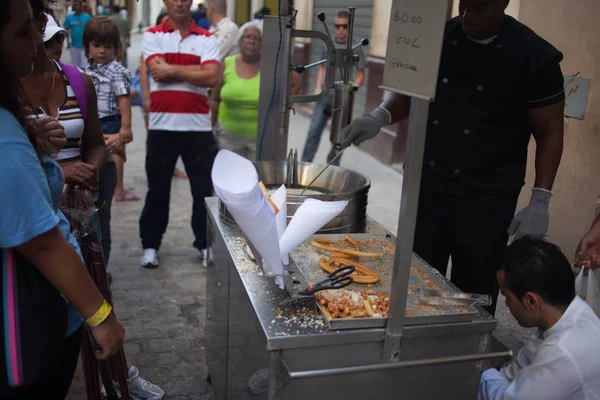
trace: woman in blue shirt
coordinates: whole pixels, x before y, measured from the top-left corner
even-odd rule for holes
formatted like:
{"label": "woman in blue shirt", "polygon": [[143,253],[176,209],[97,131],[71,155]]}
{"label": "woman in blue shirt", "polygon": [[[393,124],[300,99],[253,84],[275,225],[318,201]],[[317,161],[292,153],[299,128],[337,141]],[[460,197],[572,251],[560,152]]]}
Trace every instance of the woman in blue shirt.
{"label": "woman in blue shirt", "polygon": [[[2,154],[0,161],[0,248],[13,250],[19,253],[35,267],[69,302],[84,318],[96,340],[104,350],[97,352],[97,358],[107,359],[120,348],[124,334],[121,324],[112,313],[91,279],[74,247],[66,240],[63,232],[65,220],[58,207],[60,200],[64,178],[58,165],[40,151],[34,135],[24,129],[27,125],[21,105],[19,78],[31,73],[36,49],[41,43],[41,35],[34,29],[32,12],[27,0],[6,0],[0,2],[0,113],[0,147]],[[76,362],[77,352],[69,341],[66,332],[62,355],[41,371],[34,384],[14,390],[0,386],[0,398],[5,399],[46,398],[64,398],[73,374],[68,368],[59,368],[69,362]],[[20,330],[41,328],[20,326]],[[76,318],[71,327],[78,324]]]}

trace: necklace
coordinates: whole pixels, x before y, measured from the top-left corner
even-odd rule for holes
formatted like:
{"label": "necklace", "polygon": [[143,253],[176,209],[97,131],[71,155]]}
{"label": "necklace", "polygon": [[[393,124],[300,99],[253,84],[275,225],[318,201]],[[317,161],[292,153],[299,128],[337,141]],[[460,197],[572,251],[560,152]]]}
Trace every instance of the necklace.
{"label": "necklace", "polygon": [[52,84],[51,91],[52,93],[55,87],[55,82],[57,73],[56,69],[53,74]]}
{"label": "necklace", "polygon": [[[42,107],[36,107],[42,109],[46,115],[52,115],[49,112],[49,100],[56,86],[56,79],[58,71],[55,69],[52,74],[52,82],[51,86],[46,83],[47,74],[42,72],[41,74],[36,77],[32,76],[28,78],[22,78],[23,83],[30,81],[26,85],[26,94],[30,103],[30,107],[35,108],[34,105],[39,105]],[[40,77],[42,82],[39,81]]]}
{"label": "necklace", "polygon": [[[42,87],[44,87],[44,91],[42,94],[42,101],[43,105],[47,111],[44,112],[49,116],[51,116],[49,104],[49,99],[54,90],[55,86],[57,71],[55,70],[53,74],[52,81],[52,85],[49,91],[45,91],[45,85]],[[57,113],[57,118],[58,116],[58,111]]]}

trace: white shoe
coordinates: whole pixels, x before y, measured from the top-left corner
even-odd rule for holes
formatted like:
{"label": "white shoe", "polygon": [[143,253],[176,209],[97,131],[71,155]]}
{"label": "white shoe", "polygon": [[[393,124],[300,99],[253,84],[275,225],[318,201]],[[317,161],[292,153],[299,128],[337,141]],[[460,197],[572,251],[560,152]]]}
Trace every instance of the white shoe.
{"label": "white shoe", "polygon": [[250,379],[248,383],[249,388],[251,393],[255,395],[268,392],[269,383],[269,369],[265,368],[266,369],[261,369],[256,372]]}
{"label": "white shoe", "polygon": [[131,400],[162,400],[166,392],[159,387],[147,381],[139,376],[139,370],[134,366],[130,366],[128,374],[129,376],[127,383]]}
{"label": "white shoe", "polygon": [[208,249],[204,248],[206,249],[203,249],[199,250],[199,257],[202,262],[202,266],[206,268],[208,265]]}
{"label": "white shoe", "polygon": [[144,251],[143,255],[141,259],[141,266],[145,268],[151,269],[158,268],[159,266],[159,262],[157,254],[157,250],[149,248],[150,249],[144,249]]}
{"label": "white shoe", "polygon": [[[134,366],[130,366],[128,373],[128,377],[127,384],[131,400],[162,400],[166,393],[159,387],[147,381],[139,376],[139,370]],[[121,393],[119,383],[113,380],[113,384],[118,395],[121,397]],[[102,396],[106,397],[106,391],[103,384],[101,387],[101,392]]]}

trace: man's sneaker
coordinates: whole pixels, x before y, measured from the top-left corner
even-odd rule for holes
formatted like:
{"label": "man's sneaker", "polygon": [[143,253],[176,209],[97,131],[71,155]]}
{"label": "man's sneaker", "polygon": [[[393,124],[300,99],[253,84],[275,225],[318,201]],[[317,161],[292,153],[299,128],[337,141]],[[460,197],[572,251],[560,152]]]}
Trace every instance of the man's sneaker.
{"label": "man's sneaker", "polygon": [[256,372],[250,379],[248,383],[249,388],[251,393],[255,395],[268,392],[269,383],[269,369],[265,368],[266,369],[261,369]]}
{"label": "man's sneaker", "polygon": [[203,267],[207,267],[208,265],[208,251],[206,248],[204,249],[199,250],[199,257],[202,263]]}
{"label": "man's sneaker", "polygon": [[[164,398],[165,394],[164,390],[153,384],[145,380],[139,376],[139,371],[135,366],[130,366],[128,374],[129,377],[127,383],[131,400],[161,400]],[[121,393],[118,381],[112,381],[119,398],[121,397]],[[103,384],[101,387],[101,393],[104,398],[107,395]]]}
{"label": "man's sneaker", "polygon": [[141,266],[145,268],[151,269],[158,268],[159,266],[159,261],[157,255],[157,251],[156,249],[152,249],[148,248],[150,249],[144,249],[144,251],[143,255],[141,259]]}
{"label": "man's sneaker", "polygon": [[139,376],[139,370],[134,366],[130,366],[128,375],[129,377],[127,383],[131,400],[162,400],[166,393],[159,387],[147,381]]}

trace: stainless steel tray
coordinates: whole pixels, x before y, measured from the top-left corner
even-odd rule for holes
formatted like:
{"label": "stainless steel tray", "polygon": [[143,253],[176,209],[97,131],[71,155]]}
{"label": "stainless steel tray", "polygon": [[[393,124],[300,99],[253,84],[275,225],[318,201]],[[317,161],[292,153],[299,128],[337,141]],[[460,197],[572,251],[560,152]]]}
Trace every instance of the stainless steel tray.
{"label": "stainless steel tray", "polygon": [[[407,325],[414,325],[468,321],[476,319],[480,312],[473,306],[418,306],[418,297],[411,294],[416,288],[436,289],[455,292],[461,292],[438,272],[414,254],[412,265],[407,303],[407,317],[405,321]],[[390,292],[395,249],[395,236],[383,234],[338,234],[334,235],[315,235],[314,238],[330,238],[337,241],[349,236],[356,240],[363,251],[382,251],[385,255],[377,260],[362,258],[361,262],[379,273],[381,281],[372,285],[353,284],[347,287],[348,290],[360,290],[367,289],[386,292]],[[318,266],[319,258],[328,257],[328,253],[315,248],[308,241],[295,249],[290,255],[305,281],[309,283],[314,283],[327,277],[327,273]],[[328,325],[332,329],[382,328],[386,326],[387,318],[356,318],[328,319],[326,314],[322,313]]]}

